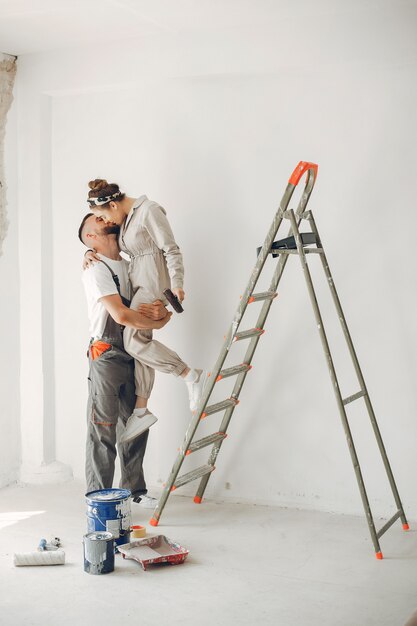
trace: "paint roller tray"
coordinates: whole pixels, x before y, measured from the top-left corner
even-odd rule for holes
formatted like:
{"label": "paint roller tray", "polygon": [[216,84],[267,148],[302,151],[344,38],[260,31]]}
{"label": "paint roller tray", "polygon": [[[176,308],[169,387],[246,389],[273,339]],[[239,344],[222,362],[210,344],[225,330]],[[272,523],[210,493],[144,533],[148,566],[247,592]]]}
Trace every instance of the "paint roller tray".
{"label": "paint roller tray", "polygon": [[118,551],[126,558],[136,560],[145,571],[149,565],[162,563],[179,564],[184,562],[190,552],[178,544],[172,541],[162,534],[156,536],[133,541],[129,543],[118,546]]}

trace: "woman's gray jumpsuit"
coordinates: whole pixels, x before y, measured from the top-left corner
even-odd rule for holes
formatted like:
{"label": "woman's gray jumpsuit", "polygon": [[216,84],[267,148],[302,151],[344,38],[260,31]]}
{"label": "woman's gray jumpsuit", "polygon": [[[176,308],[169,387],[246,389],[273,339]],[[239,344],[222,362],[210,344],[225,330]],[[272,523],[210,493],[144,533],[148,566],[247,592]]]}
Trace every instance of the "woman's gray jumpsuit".
{"label": "woman's gray jumpsuit", "polygon": [[[136,200],[121,229],[119,243],[121,250],[130,256],[129,277],[132,289],[131,309],[137,309],[140,303],[151,303],[158,299],[166,303],[163,291],[167,289],[183,288],[184,272],[182,255],[175,239],[163,208],[143,195]],[[155,370],[179,376],[187,367],[177,354],[153,338],[152,330],[142,330],[126,327],[124,331],[124,348],[135,360],[135,379],[136,395],[145,398],[150,396],[154,382]]]}

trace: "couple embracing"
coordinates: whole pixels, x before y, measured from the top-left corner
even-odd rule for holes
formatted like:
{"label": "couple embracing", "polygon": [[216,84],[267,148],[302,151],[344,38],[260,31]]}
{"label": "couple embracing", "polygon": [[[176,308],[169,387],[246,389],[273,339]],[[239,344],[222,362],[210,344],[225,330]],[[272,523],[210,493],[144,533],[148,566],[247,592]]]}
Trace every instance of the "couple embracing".
{"label": "couple embracing", "polygon": [[[143,195],[135,199],[121,192],[117,184],[108,184],[106,180],[97,179],[89,183],[88,203],[91,211],[83,218],[79,230],[79,238],[90,250],[86,252],[82,278],[87,299],[91,338],[88,351],[89,365],[89,393],[87,415],[86,479],[88,492],[112,487],[117,443],[121,467],[121,487],[131,490],[134,501],[147,508],[154,508],[156,500],[147,494],[142,465],[150,427],[158,420],[148,407],[156,371],[172,374],[185,382],[188,392],[191,412],[196,409],[208,376],[204,370],[191,368],[172,350],[153,338],[153,331],[162,328],[169,322],[171,315],[165,307],[167,302],[162,292],[170,288],[182,303],[185,296],[183,288],[184,270],[182,256],[163,208]],[[128,256],[129,262],[120,256],[121,249]]]}

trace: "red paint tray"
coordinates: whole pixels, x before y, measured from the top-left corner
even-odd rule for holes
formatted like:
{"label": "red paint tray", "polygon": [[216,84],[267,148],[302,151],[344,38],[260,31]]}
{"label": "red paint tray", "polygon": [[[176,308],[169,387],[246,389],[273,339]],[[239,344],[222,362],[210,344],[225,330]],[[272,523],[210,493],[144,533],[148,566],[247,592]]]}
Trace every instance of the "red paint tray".
{"label": "red paint tray", "polygon": [[162,563],[179,564],[184,562],[190,552],[178,544],[172,541],[162,534],[156,536],[133,541],[129,543],[118,546],[118,551],[126,558],[135,560],[146,570],[148,565]]}

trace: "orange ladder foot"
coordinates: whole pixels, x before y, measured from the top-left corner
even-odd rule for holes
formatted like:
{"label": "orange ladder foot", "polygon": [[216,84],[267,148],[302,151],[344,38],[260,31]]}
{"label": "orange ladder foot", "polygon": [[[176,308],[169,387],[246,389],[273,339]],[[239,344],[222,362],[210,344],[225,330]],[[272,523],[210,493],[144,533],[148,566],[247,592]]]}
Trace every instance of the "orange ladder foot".
{"label": "orange ladder foot", "polygon": [[155,518],[151,518],[150,522],[148,523],[153,526],[157,526],[159,524],[159,520]]}
{"label": "orange ladder foot", "polygon": [[408,531],[410,528],[409,529],[409,525],[410,524],[406,523],[402,525],[404,531]]}
{"label": "orange ladder foot", "polygon": [[195,496],[194,498],[194,502],[198,504],[200,504],[202,500],[202,498],[198,496]]}
{"label": "orange ladder foot", "polygon": [[377,555],[375,555],[378,560],[382,560],[383,559],[383,555],[381,551],[380,551],[375,554]]}

